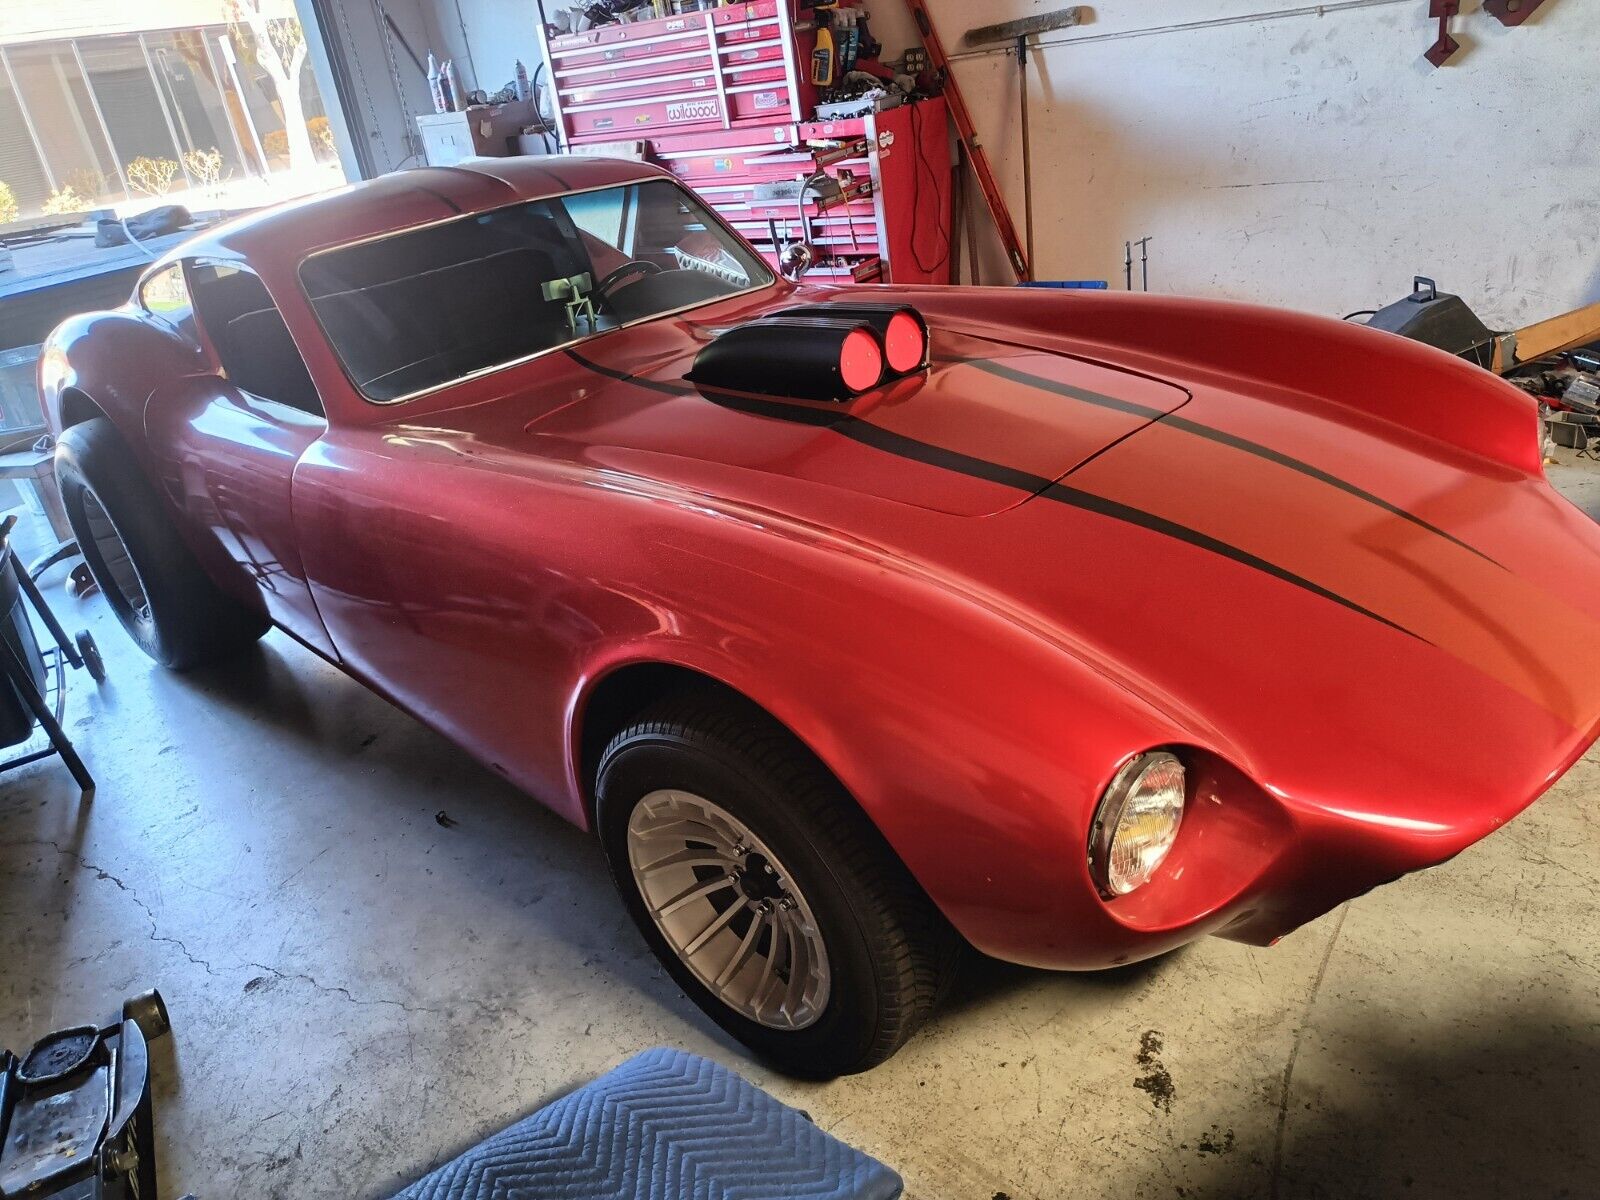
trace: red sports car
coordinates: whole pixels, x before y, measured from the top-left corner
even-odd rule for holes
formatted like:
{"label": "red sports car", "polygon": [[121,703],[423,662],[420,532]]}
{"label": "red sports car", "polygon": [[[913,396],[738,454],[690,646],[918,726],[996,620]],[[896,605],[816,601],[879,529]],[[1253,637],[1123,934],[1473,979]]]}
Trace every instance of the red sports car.
{"label": "red sports car", "polygon": [[992,956],[1050,968],[1095,969],[1155,955],[1209,933],[1263,945],[1373,886],[1449,858],[1529,805],[1594,740],[1600,715],[1600,531],[1545,483],[1534,402],[1483,371],[1395,336],[1283,311],[1167,297],[989,289],[800,287],[781,278],[672,177],[646,165],[582,159],[520,159],[405,172],[219,227],[152,265],[128,306],[67,321],[47,343],[41,368],[65,502],[92,572],[131,635],[159,662],[178,669],[238,651],[274,624],[601,839],[626,906],[663,964],[711,1018],[787,1070],[818,1077],[863,1069],[889,1056],[930,1013],[963,941]]}

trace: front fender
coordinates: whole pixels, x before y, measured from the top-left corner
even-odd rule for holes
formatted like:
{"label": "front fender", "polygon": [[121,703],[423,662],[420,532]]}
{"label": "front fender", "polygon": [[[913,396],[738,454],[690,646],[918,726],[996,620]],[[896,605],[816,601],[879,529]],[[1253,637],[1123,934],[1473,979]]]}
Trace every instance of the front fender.
{"label": "front fender", "polygon": [[1103,967],[1142,940],[1107,914],[1087,876],[1087,831],[1095,802],[1122,758],[1151,746],[1194,739],[1195,731],[975,586],[948,580],[863,537],[617,470],[535,459],[440,431],[409,427],[386,432],[337,430],[310,450],[296,469],[293,505],[315,599],[345,667],[574,822],[588,819],[576,717],[596,683],[625,664],[672,664],[717,679],[768,710],[835,772],[952,923],[985,952],[1043,965]]}

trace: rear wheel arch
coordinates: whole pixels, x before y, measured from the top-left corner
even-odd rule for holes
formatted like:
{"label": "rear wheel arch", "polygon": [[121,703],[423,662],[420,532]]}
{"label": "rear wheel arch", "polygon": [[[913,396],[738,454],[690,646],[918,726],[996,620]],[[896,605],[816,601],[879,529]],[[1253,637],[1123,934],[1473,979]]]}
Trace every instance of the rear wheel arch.
{"label": "rear wheel arch", "polygon": [[62,429],[56,448],[55,468],[68,521],[88,565],[116,616],[136,643],[158,662],[178,670],[238,653],[259,639],[269,626],[264,614],[253,612],[223,594],[191,554],[157,492],[129,451],[126,441],[110,419],[99,416]]}
{"label": "rear wheel arch", "polygon": [[108,417],[107,413],[96,401],[80,388],[69,386],[62,389],[58,399],[58,407],[61,430],[101,417]]}

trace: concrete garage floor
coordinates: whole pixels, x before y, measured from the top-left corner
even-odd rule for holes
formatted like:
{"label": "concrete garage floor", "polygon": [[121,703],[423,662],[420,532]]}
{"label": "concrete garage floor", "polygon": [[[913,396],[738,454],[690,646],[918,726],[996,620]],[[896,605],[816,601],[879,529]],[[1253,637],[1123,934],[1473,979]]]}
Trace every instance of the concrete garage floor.
{"label": "concrete garage floor", "polygon": [[[106,1015],[124,993],[158,984],[170,1003],[176,1034],[157,1050],[163,1194],[201,1197],[381,1197],[488,1133],[647,1046],[673,1044],[719,1059],[902,1171],[915,1198],[1593,1196],[1600,1187],[1594,1080],[1600,1077],[1599,757],[1592,754],[1523,818],[1446,866],[1378,890],[1265,951],[1211,939],[1157,962],[1098,976],[1053,975],[986,963],[971,968],[944,1013],[892,1062],[867,1076],[808,1086],[773,1076],[712,1030],[651,960],[614,897],[596,846],[427,731],[277,634],[233,667],[177,678],[141,659],[100,602],[59,601],[68,625],[90,624],[103,644],[113,678],[97,696],[80,683],[70,718],[101,787],[83,803],[58,763],[33,765],[0,784],[0,1038],[14,1047],[51,1028]],[[1551,474],[1600,516],[1600,467],[1570,461]]]}

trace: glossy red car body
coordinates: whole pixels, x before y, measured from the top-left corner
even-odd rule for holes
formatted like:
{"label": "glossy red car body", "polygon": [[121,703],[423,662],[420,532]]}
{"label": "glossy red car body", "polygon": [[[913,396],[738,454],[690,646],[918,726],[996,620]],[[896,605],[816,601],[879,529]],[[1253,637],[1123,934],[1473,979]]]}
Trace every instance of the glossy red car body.
{"label": "glossy red car body", "polygon": [[[852,296],[915,303],[932,326],[932,368],[839,405],[701,394],[683,379],[697,350],[723,327],[838,290],[783,284],[615,331],[393,406],[370,404],[345,379],[296,280],[297,264],[320,248],[543,195],[656,176],[653,168],[595,160],[515,161],[400,174],[217,229],[170,256],[248,262],[268,285],[323,397],[327,422],[234,390],[206,346],[188,347],[137,306],[69,321],[45,348],[42,387],[56,428],[104,412],[121,428],[216,579],[317,652],[442,732],[573,822],[587,826],[596,714],[676,668],[715,678],[771,711],[839,777],[957,929],[987,954],[1052,968],[1098,968],[1147,956],[1208,933],[1264,944],[1372,886],[1449,858],[1529,805],[1591,743],[1600,717],[1600,532],[1544,481],[1531,401],[1485,372],[1394,336],[1289,312],[1161,296],[954,288],[852,289]],[[1161,746],[1182,747],[1193,786],[1177,845],[1153,882],[1125,898],[1102,900],[1085,862],[1093,808],[1121,762]]]}

